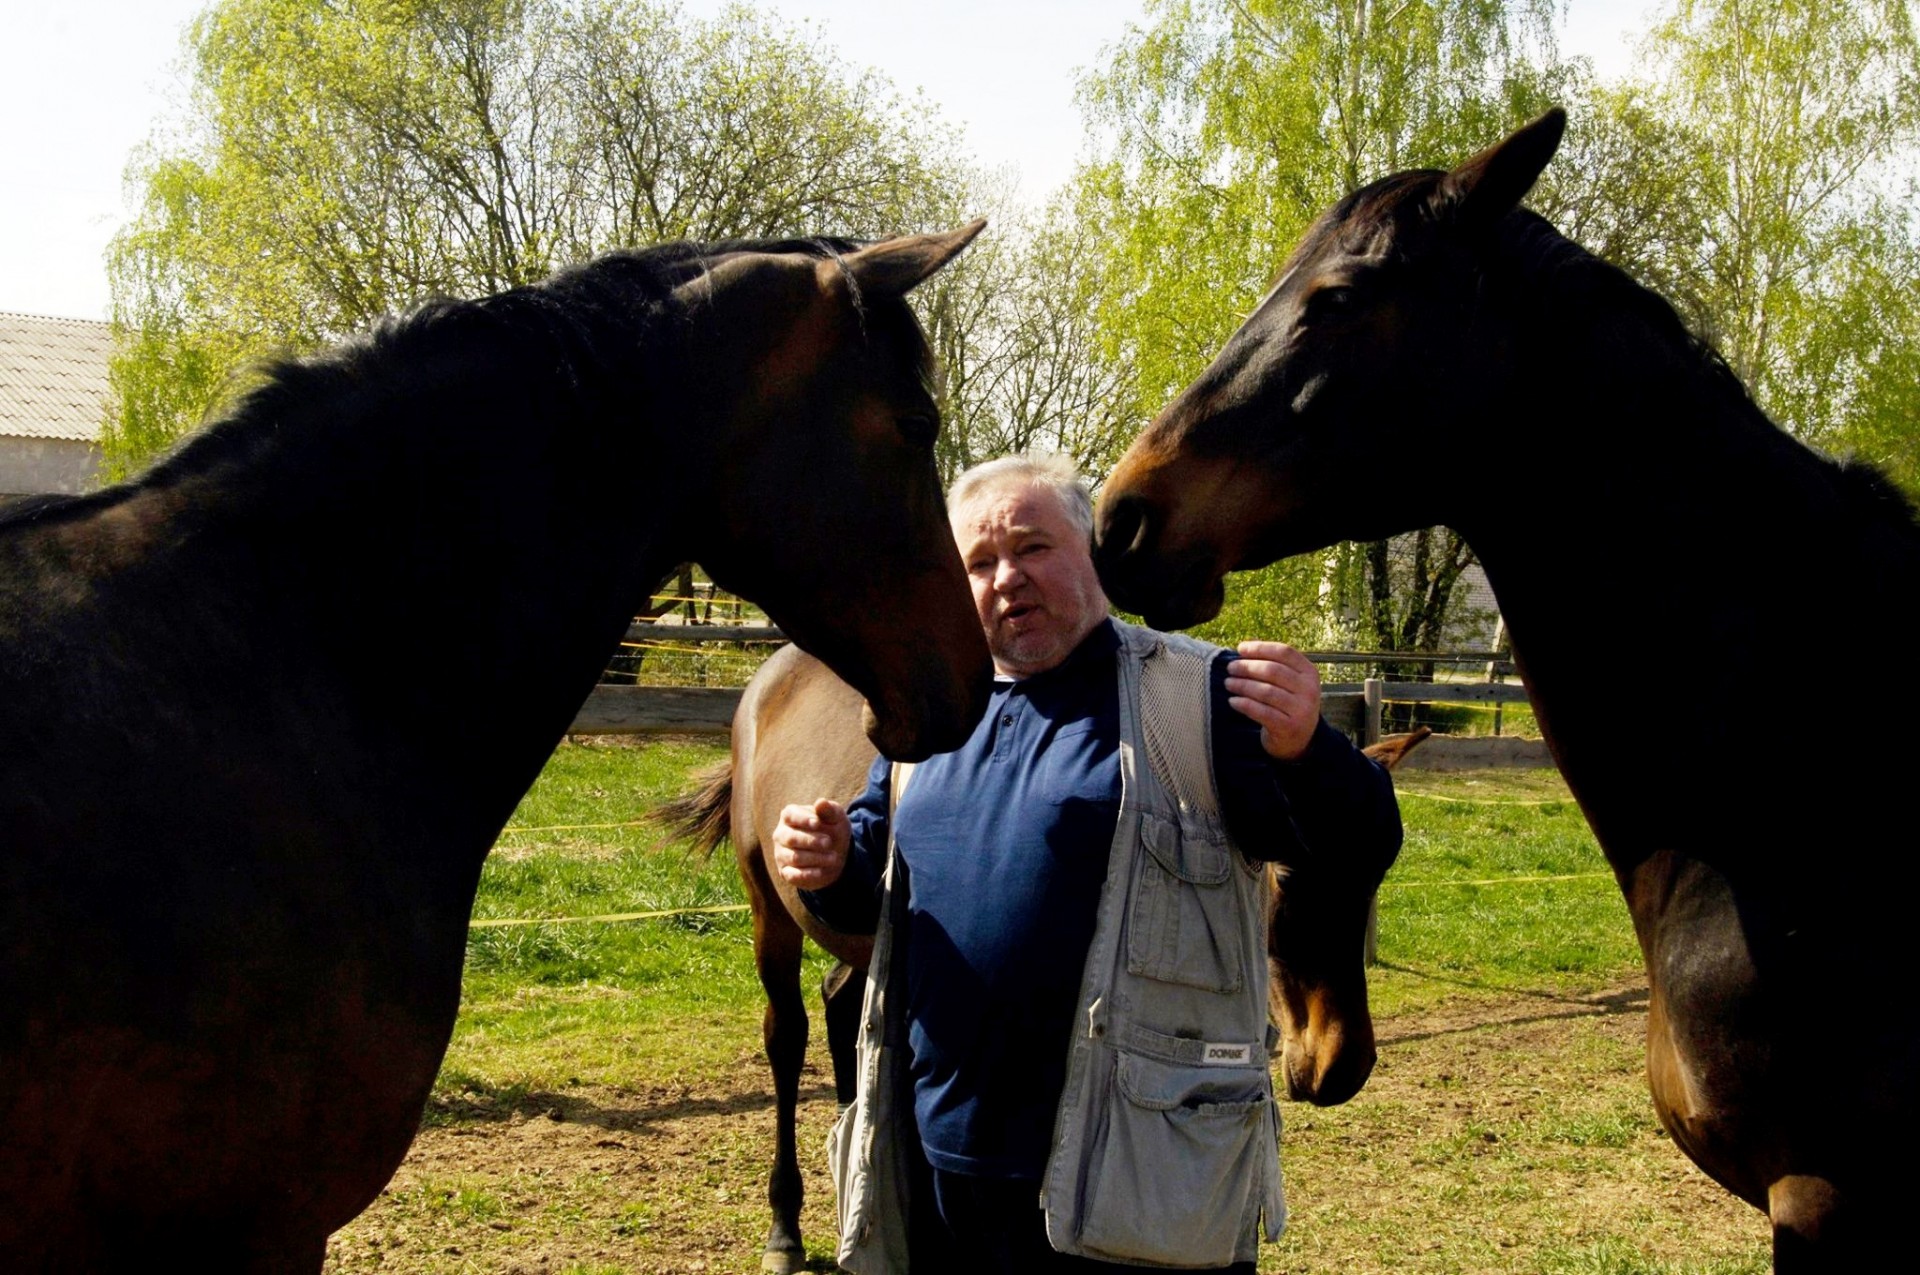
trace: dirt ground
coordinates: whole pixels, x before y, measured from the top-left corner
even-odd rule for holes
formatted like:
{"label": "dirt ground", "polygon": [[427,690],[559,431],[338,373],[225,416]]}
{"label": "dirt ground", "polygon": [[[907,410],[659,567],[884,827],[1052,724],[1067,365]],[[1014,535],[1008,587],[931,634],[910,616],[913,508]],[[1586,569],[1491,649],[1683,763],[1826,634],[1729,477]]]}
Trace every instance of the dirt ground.
{"label": "dirt ground", "polygon": [[[1380,1021],[1381,1062],[1363,1095],[1341,1109],[1284,1106],[1283,1154],[1292,1216],[1287,1237],[1263,1255],[1262,1272],[1489,1271],[1624,1274],[1765,1270],[1762,1216],[1724,1193],[1686,1161],[1656,1127],[1642,1077],[1645,988],[1625,986],[1585,997],[1464,995],[1431,1011]],[[505,1098],[473,1094],[436,1105],[404,1165],[375,1205],[331,1241],[327,1271],[550,1273],[756,1271],[766,1224],[765,1177],[773,1126],[771,1087],[757,1053],[743,1047],[730,1085],[618,1091],[585,1087]],[[815,1269],[831,1270],[831,1198],[822,1149],[834,1102],[819,1043],[803,1086],[801,1148],[809,1195],[804,1221]]]}

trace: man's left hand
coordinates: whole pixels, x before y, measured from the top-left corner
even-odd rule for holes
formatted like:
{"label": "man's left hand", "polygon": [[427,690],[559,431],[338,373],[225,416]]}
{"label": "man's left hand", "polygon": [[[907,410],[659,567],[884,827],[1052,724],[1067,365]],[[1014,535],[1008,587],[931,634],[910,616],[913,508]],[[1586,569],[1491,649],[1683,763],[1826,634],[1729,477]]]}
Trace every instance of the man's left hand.
{"label": "man's left hand", "polygon": [[1321,697],[1319,672],[1304,654],[1284,643],[1246,640],[1237,646],[1239,657],[1228,664],[1226,684],[1230,707],[1262,725],[1261,744],[1270,755],[1281,760],[1296,760],[1305,753],[1319,722]]}

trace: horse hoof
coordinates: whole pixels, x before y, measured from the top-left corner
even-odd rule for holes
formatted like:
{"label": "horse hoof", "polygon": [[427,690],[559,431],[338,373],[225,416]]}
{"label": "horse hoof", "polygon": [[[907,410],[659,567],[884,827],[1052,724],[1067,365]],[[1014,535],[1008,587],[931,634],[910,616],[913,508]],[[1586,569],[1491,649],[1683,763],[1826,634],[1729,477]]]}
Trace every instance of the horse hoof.
{"label": "horse hoof", "polygon": [[760,1270],[768,1275],[793,1275],[806,1269],[806,1257],[803,1250],[764,1250],[760,1263]]}

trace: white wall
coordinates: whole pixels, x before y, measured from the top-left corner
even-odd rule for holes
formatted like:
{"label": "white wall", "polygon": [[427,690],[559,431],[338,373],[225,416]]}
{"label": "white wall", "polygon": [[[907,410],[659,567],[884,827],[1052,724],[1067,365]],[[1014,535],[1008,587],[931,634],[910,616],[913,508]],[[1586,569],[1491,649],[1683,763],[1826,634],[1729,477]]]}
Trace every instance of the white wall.
{"label": "white wall", "polygon": [[99,448],[94,444],[77,440],[0,437],[0,496],[48,493],[82,493],[92,488],[99,461]]}

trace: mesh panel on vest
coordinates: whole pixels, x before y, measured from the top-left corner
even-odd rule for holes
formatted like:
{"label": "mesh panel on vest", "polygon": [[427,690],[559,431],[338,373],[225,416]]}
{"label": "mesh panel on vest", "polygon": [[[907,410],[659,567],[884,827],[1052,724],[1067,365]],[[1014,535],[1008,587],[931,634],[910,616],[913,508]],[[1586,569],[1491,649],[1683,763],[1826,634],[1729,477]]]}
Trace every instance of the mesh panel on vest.
{"label": "mesh panel on vest", "polygon": [[1184,808],[1217,817],[1220,809],[1209,764],[1209,655],[1164,643],[1144,663],[1141,674],[1141,717],[1148,759],[1162,786]]}

